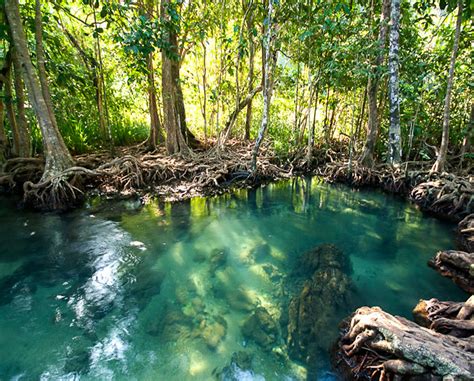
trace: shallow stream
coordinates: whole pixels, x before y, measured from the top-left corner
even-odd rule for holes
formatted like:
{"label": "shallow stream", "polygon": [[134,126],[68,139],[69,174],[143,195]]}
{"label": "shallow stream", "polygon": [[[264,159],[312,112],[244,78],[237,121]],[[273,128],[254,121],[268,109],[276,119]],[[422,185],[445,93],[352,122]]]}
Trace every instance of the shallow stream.
{"label": "shallow stream", "polygon": [[[339,320],[361,305],[378,305],[389,312],[408,317],[419,298],[432,298],[461,301],[467,297],[448,280],[443,278],[425,264],[439,250],[454,247],[453,225],[425,216],[408,203],[394,197],[374,191],[357,191],[320,182],[315,178],[281,182],[250,191],[243,190],[215,198],[196,198],[184,203],[151,202],[142,208],[135,202],[91,202],[86,208],[67,214],[37,214],[16,210],[8,200],[0,199],[0,380],[213,380],[275,380],[336,379],[330,370],[328,347],[335,339]],[[323,243],[335,244],[351,263],[345,274],[351,282],[344,295],[344,304],[332,309],[317,339],[322,349],[309,374],[304,364],[288,358],[286,335],[288,301],[299,293],[295,275],[301,254]],[[243,328],[257,308],[264,308],[278,329],[266,345],[248,329]],[[333,301],[329,299],[323,303],[331,306]]]}

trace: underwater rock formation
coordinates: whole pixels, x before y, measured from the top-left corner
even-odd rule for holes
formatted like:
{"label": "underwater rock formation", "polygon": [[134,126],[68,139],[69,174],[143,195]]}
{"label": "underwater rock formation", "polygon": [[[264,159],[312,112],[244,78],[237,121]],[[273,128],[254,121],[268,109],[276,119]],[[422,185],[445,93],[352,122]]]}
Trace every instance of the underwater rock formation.
{"label": "underwater rock formation", "polygon": [[429,261],[429,265],[438,271],[442,275],[452,279],[454,283],[470,294],[474,294],[474,253],[469,253],[461,251],[451,250],[439,251],[434,258]]}
{"label": "underwater rock formation", "polygon": [[360,307],[350,318],[345,320],[342,327],[345,333],[338,342],[338,349],[335,354],[334,362],[336,367],[347,379],[386,380],[390,379],[399,380],[439,380],[443,379],[466,380],[472,380],[474,372],[474,354],[472,350],[472,340],[466,339],[460,339],[449,335],[445,335],[420,326],[406,319],[388,314],[378,307]]}
{"label": "underwater rock formation", "polygon": [[265,308],[261,307],[257,307],[253,313],[245,321],[242,327],[242,333],[245,338],[253,341],[265,349],[270,350],[277,342],[279,335],[279,330],[275,321]]}
{"label": "underwater rock formation", "polygon": [[244,380],[265,381],[264,377],[256,374],[254,372],[251,368],[252,368],[252,359],[251,355],[244,351],[234,352],[229,365],[225,366],[222,370],[215,369],[213,374],[217,380],[226,381],[240,381]]}
{"label": "underwater rock formation", "polygon": [[227,331],[227,323],[225,319],[217,315],[213,320],[202,320],[199,329],[199,335],[210,349],[216,349],[221,342],[225,338]]}
{"label": "underwater rock formation", "polygon": [[303,254],[298,262],[296,272],[299,275],[311,274],[309,279],[305,280],[300,290],[290,301],[288,309],[287,340],[289,354],[291,358],[302,361],[311,366],[315,364],[321,351],[327,351],[331,344],[331,337],[336,337],[338,328],[333,325],[334,318],[340,314],[347,301],[351,281],[344,271],[349,269],[349,264],[342,251],[332,244],[323,244]]}

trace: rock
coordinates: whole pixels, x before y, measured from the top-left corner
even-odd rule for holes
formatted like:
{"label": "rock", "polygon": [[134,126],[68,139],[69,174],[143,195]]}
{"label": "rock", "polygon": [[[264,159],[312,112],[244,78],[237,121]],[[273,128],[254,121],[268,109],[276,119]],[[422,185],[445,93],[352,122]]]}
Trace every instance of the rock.
{"label": "rock", "polygon": [[265,349],[270,350],[273,345],[276,344],[279,334],[279,330],[277,325],[272,317],[264,307],[258,307],[251,316],[246,319],[242,327],[242,333],[244,337],[255,342]]}
{"label": "rock", "polygon": [[248,312],[252,311],[254,307],[254,301],[249,293],[244,288],[240,287],[236,289],[230,288],[219,280],[213,285],[213,292],[215,297],[219,299],[224,299],[226,302],[232,309],[241,311]]}
{"label": "rock", "polygon": [[210,349],[216,349],[223,339],[225,338],[227,330],[227,323],[224,318],[218,317],[214,320],[216,321],[211,322],[204,320],[201,323],[200,328],[200,335],[201,337]]}
{"label": "rock", "polygon": [[222,249],[213,249],[210,255],[210,269],[212,274],[214,274],[216,270],[225,266],[227,261],[228,254],[228,250],[226,248]]}
{"label": "rock", "polygon": [[244,380],[261,381],[265,381],[264,377],[254,373],[252,369],[252,357],[248,353],[243,351],[238,351],[240,352],[233,353],[230,364],[226,366],[221,370],[219,372],[216,368],[213,373],[218,380],[227,381],[240,381]]}
{"label": "rock", "polygon": [[264,262],[268,261],[271,257],[271,247],[267,243],[263,243],[256,246],[250,251],[251,258],[253,258],[255,262]]}
{"label": "rock", "polygon": [[306,252],[298,259],[295,271],[297,275],[304,276],[312,276],[317,269],[331,267],[339,269],[346,272],[350,272],[350,264],[348,259],[338,247],[332,244],[322,244]]}
{"label": "rock", "polygon": [[344,271],[349,271],[350,267],[347,259],[343,252],[332,244],[323,244],[303,254],[298,261],[296,274],[311,274],[310,278],[301,283],[298,277],[289,279],[292,284],[301,284],[300,288],[289,302],[287,316],[282,318],[282,322],[286,322],[288,351],[290,358],[303,362],[310,367],[315,367],[318,359],[323,352],[327,352],[338,332],[334,322],[343,311],[348,299],[350,290],[350,279]]}
{"label": "rock", "polygon": [[160,336],[163,341],[174,341],[186,339],[192,336],[193,320],[184,314],[179,310],[171,307],[165,307],[161,314],[154,319],[146,328],[147,333],[153,336]]}

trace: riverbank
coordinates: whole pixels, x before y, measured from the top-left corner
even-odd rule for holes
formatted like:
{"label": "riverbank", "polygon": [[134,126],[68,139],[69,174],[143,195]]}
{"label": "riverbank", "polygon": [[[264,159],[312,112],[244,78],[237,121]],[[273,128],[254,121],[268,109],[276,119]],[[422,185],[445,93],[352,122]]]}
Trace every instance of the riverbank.
{"label": "riverbank", "polygon": [[251,171],[250,165],[253,145],[233,141],[223,150],[212,149],[196,151],[187,156],[168,156],[163,147],[153,152],[144,151],[141,146],[117,148],[113,155],[107,151],[91,154],[75,156],[75,166],[67,170],[60,176],[42,183],[40,179],[44,166],[41,158],[17,158],[7,161],[0,174],[0,188],[3,192],[23,194],[25,205],[44,210],[63,210],[80,206],[87,197],[99,195],[109,199],[139,198],[144,201],[155,196],[167,201],[181,201],[198,196],[210,196],[222,194],[236,188],[253,188],[266,183],[296,176],[321,176],[328,181],[344,183],[354,188],[367,187],[376,188],[408,198],[426,212],[457,222],[474,212],[474,178],[463,173],[430,173],[431,162],[410,162],[402,164],[397,168],[384,164],[369,168],[361,166],[347,158],[344,147],[336,145],[331,149],[317,149],[310,164],[302,153],[283,158],[279,157],[268,147],[262,147],[256,172]]}

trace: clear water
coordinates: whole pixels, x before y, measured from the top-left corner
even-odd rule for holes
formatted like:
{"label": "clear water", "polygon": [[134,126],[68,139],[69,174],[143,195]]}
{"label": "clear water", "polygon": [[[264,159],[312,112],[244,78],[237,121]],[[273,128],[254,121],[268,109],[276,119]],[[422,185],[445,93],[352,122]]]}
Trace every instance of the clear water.
{"label": "clear water", "polygon": [[[313,247],[326,242],[335,244],[349,256],[352,267],[351,295],[345,307],[334,316],[321,336],[321,342],[331,342],[335,337],[339,320],[359,305],[378,305],[392,313],[410,317],[412,308],[420,298],[463,300],[466,296],[451,283],[426,266],[427,260],[439,249],[453,247],[453,226],[425,216],[407,203],[382,193],[354,190],[306,179],[273,184],[255,191],[238,191],[230,195],[175,204],[153,202],[140,209],[134,202],[98,204],[64,215],[30,213],[16,210],[5,199],[0,201],[0,380],[211,380],[226,374],[221,372],[235,352],[244,351],[252,357],[252,370],[234,369],[234,380],[305,380],[306,369],[301,365],[286,359],[283,338],[278,350],[268,351],[242,335],[241,326],[256,305],[264,306],[278,322],[291,279],[289,275],[299,255]],[[333,379],[326,353],[316,365],[319,379]]]}

